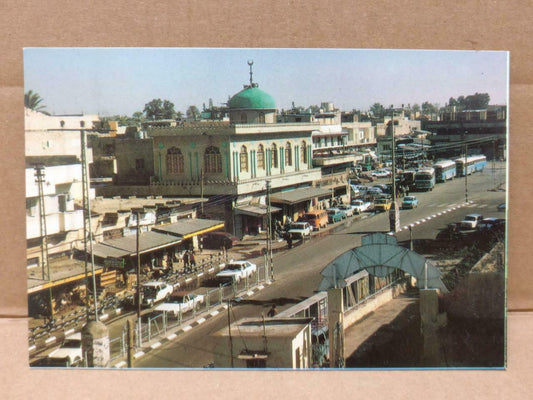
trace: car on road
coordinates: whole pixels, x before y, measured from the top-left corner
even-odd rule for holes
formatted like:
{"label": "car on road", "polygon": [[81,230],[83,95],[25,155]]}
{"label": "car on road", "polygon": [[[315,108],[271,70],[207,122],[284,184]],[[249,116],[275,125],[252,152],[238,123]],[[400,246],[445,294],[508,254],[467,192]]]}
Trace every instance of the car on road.
{"label": "car on road", "polygon": [[354,213],[359,214],[366,211],[370,210],[372,207],[372,203],[359,199],[353,199],[351,203]]}
{"label": "car on road", "polygon": [[142,301],[142,305],[146,307],[152,307],[154,304],[170,298],[173,291],[173,286],[163,281],[151,281],[145,283],[141,285]]}
{"label": "car on road", "polygon": [[482,215],[478,214],[468,214],[470,215],[466,215],[464,219],[460,222],[460,226],[464,229],[475,229],[477,225],[480,221],[484,219]]}
{"label": "car on road", "polygon": [[63,365],[68,367],[78,365],[82,362],[84,358],[83,354],[81,332],[76,333],[66,337],[60,347],[49,354],[47,358],[52,361],[53,361],[59,365]]}
{"label": "car on road", "polygon": [[389,170],[383,169],[379,169],[372,172],[371,175],[378,178],[388,177],[391,175],[391,171]]}
{"label": "car on road", "polygon": [[248,261],[240,260],[242,261],[232,261],[226,265],[224,269],[216,274],[216,279],[226,281],[232,281],[238,283],[243,279],[251,277],[257,270],[257,265]]}
{"label": "car on road", "polygon": [[379,187],[371,186],[373,187],[369,187],[366,192],[366,195],[370,195],[376,197],[380,195],[384,194],[382,189]]}
{"label": "car on road", "polygon": [[328,216],[326,210],[314,210],[316,211],[311,211],[303,214],[298,220],[298,222],[307,222],[311,225],[314,230],[319,230],[326,227],[328,223]]}
{"label": "car on road", "polygon": [[177,317],[181,311],[182,314],[191,310],[197,310],[200,308],[201,304],[205,303],[205,295],[191,293],[185,292],[174,292],[169,299],[155,308],[155,311],[164,311],[172,314]]}
{"label": "car on road", "polygon": [[374,210],[377,211],[389,211],[392,205],[392,201],[391,198],[387,197],[379,197],[381,198],[377,198],[374,202]]}
{"label": "car on road", "polygon": [[200,237],[203,249],[213,249],[218,250],[223,248],[228,249],[232,248],[240,240],[234,236],[227,232],[211,232],[204,234]]}
{"label": "car on road", "polygon": [[295,238],[299,238],[310,237],[313,230],[313,227],[307,222],[294,222],[289,225],[288,234],[292,236],[291,237]]}
{"label": "car on road", "polygon": [[477,224],[476,229],[481,232],[505,233],[505,225],[506,221],[505,219],[489,217],[490,218],[485,218]]}
{"label": "car on road", "polygon": [[344,212],[347,217],[352,217],[354,214],[353,208],[351,205],[347,204],[342,204],[338,206],[339,209]]}
{"label": "car on road", "polygon": [[329,223],[333,223],[338,222],[346,218],[346,214],[339,209],[337,208],[329,208],[327,209],[328,219]]}
{"label": "car on road", "polygon": [[415,197],[417,196],[405,196],[402,202],[402,209],[412,209],[417,207],[418,205],[418,199]]}

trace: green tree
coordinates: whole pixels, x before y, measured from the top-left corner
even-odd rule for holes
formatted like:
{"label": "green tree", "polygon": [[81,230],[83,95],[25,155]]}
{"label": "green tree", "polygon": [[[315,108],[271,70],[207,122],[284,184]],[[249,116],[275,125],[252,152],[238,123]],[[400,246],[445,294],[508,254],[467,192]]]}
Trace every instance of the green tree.
{"label": "green tree", "polygon": [[428,114],[436,113],[438,111],[438,107],[437,107],[429,102],[425,101],[427,102],[422,103],[421,108],[422,108],[422,112],[427,115]]}
{"label": "green tree", "polygon": [[187,119],[192,120],[197,120],[200,115],[200,113],[198,109],[195,105],[192,105],[187,109],[186,114]]}
{"label": "green tree", "polygon": [[466,109],[486,109],[490,102],[490,97],[488,93],[477,93],[477,91],[474,95],[470,95],[465,97],[464,101],[465,103],[464,105]]}
{"label": "green tree", "polygon": [[29,108],[35,111],[41,111],[41,112],[47,107],[43,104],[40,104],[44,101],[43,100],[38,93],[34,93],[31,89],[29,91],[25,93],[24,100],[25,107]]}
{"label": "green tree", "polygon": [[175,117],[174,104],[168,100],[154,99],[146,104],[143,111],[145,114],[147,119],[151,120],[166,119],[170,119]]}
{"label": "green tree", "polygon": [[374,103],[370,108],[370,110],[376,118],[377,117],[382,117],[384,114],[384,108],[382,104],[380,103]]}

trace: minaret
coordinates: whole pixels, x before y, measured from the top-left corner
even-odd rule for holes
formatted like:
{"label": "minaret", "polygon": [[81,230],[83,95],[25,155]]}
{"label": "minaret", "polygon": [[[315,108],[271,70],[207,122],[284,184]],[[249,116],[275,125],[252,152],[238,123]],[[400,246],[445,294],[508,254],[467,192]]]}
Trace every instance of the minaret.
{"label": "minaret", "polygon": [[252,68],[253,64],[253,60],[249,60],[248,63],[248,64],[250,68],[250,83],[249,88],[258,87],[258,85],[257,83],[253,83],[253,72]]}

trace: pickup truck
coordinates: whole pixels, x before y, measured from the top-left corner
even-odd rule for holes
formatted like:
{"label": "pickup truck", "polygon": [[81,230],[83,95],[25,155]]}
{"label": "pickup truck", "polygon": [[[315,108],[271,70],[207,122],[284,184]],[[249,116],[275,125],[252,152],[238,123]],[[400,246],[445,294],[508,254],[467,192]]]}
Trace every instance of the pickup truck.
{"label": "pickup truck", "polygon": [[141,288],[142,294],[142,305],[144,306],[151,307],[156,303],[169,298],[173,291],[173,286],[166,283],[162,281],[152,281],[143,284]]}
{"label": "pickup truck", "polygon": [[68,367],[74,365],[79,364],[84,359],[83,355],[81,333],[79,332],[68,336],[67,336],[60,347],[49,354],[47,358],[51,361],[59,363],[65,363],[63,365]]}
{"label": "pickup truck", "polygon": [[257,265],[248,261],[232,261],[226,265],[225,269],[216,274],[216,278],[220,280],[229,280],[234,281],[237,283],[242,279],[252,276],[257,270]]}
{"label": "pickup truck", "polygon": [[352,200],[351,204],[353,209],[354,214],[360,214],[363,212],[370,210],[372,207],[372,203],[363,201],[364,200],[354,199],[356,200]]}
{"label": "pickup truck", "polygon": [[182,314],[191,310],[198,310],[201,304],[205,303],[205,296],[200,294],[196,294],[184,292],[174,292],[170,297],[165,303],[161,304],[154,309],[156,311],[165,311],[174,315],[175,317],[179,315],[180,311]]}

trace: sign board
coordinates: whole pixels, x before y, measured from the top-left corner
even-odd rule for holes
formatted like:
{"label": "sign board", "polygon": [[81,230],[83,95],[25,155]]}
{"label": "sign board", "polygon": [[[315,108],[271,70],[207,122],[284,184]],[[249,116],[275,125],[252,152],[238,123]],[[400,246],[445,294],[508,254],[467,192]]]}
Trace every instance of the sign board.
{"label": "sign board", "polygon": [[109,257],[104,260],[104,266],[110,268],[116,268],[120,269],[124,268],[124,259],[120,259],[112,258]]}

